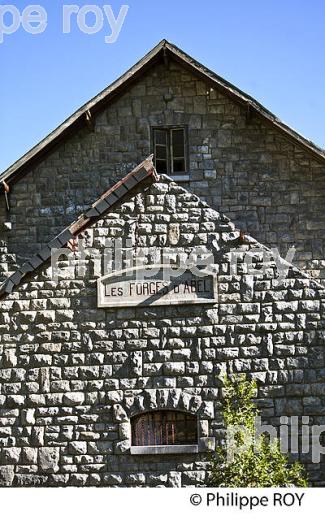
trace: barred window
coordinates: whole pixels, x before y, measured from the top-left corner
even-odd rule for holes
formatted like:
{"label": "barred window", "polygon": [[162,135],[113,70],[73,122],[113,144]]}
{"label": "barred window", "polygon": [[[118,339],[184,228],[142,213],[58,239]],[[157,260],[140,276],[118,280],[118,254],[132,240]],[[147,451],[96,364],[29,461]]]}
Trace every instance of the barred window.
{"label": "barred window", "polygon": [[197,427],[197,420],[196,416],[188,413],[170,411],[166,410],[147,413],[142,414],[135,417],[131,420],[132,432],[132,446],[150,446],[173,445],[190,445],[197,444],[198,440]]}
{"label": "barred window", "polygon": [[186,134],[185,128],[181,127],[165,128],[156,127],[152,129],[153,143],[153,149],[156,169],[158,173],[165,174],[174,174],[185,173],[187,170]]}

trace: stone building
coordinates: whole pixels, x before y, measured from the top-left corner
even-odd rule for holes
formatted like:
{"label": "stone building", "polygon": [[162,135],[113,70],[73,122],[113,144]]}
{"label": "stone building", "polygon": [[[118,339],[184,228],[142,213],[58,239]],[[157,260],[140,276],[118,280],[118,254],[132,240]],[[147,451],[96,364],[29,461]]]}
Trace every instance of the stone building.
{"label": "stone building", "polygon": [[[322,203],[324,195],[324,152],[279,121],[257,102],[203,67],[164,40],[132,69],[76,113],[1,176],[3,192],[0,201],[1,250],[0,381],[0,485],[32,485],[169,486],[204,485],[208,478],[208,452],[222,435],[222,374],[245,373],[259,382],[258,403],[265,421],[278,427],[281,416],[309,416],[310,426],[324,423],[324,297],[322,265],[324,258]],[[209,269],[193,273],[189,268],[166,284],[165,256],[177,267],[201,254],[207,260]],[[311,483],[321,485],[325,482],[324,462],[312,463],[310,453],[300,455],[308,470]],[[268,248],[277,246],[285,255],[289,246],[297,247],[293,266],[278,259]],[[54,278],[53,251],[64,247],[68,260],[59,259],[59,275]],[[137,276],[146,265],[158,270],[146,282]],[[103,258],[111,272],[103,270]],[[153,151],[155,164],[150,157],[142,162]]]}
{"label": "stone building", "polygon": [[1,261],[2,279],[10,269],[12,260],[18,255],[18,265],[70,223],[107,189],[150,154],[156,152],[152,131],[157,128],[184,130],[185,138],[184,164],[167,165],[167,172],[208,203],[212,207],[228,215],[238,227],[269,247],[277,247],[284,257],[291,246],[296,248],[294,262],[301,268],[311,271],[315,278],[323,278],[325,219],[323,213],[325,190],[325,152],[289,128],[255,100],[201,65],[176,47],[164,40],[124,75],[75,113],[45,139],[0,176],[0,182],[5,181],[9,187],[8,200],[10,211],[6,210],[5,196],[0,196]]}

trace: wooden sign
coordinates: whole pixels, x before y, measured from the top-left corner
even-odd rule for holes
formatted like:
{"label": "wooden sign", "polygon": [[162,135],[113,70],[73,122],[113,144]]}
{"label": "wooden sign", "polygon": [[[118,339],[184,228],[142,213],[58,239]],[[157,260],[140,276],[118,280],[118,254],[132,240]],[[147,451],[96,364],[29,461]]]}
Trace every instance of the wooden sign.
{"label": "wooden sign", "polygon": [[98,296],[98,307],[124,307],[170,305],[180,305],[212,303],[217,303],[217,281],[216,276],[208,273],[200,272],[199,275],[193,274],[189,269],[180,275],[175,275],[170,267],[153,265],[153,266],[140,267],[128,269],[115,273],[104,276],[97,281]]}

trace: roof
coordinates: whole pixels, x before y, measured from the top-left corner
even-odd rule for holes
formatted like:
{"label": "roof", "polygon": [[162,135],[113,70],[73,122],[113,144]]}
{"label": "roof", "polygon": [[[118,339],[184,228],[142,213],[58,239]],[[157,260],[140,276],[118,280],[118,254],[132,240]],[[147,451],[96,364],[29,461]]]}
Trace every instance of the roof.
{"label": "roof", "polygon": [[8,278],[4,282],[0,288],[0,297],[11,293],[20,283],[26,275],[35,271],[51,257],[52,249],[59,249],[64,247],[67,243],[78,235],[83,230],[99,219],[117,203],[121,201],[127,194],[146,179],[152,178],[156,180],[157,176],[153,163],[153,156],[151,155],[141,163],[122,179],[106,192],[102,194],[100,198],[74,222],[63,230],[60,234],[55,237],[39,252],[26,262]]}
{"label": "roof", "polygon": [[[325,150],[319,147],[311,141],[307,139],[284,123],[256,100],[196,61],[190,56],[176,46],[164,39],[138,62],[118,79],[79,109],[38,144],[7,169],[0,176],[0,183],[9,183],[17,180],[26,173],[65,138],[83,126],[91,124],[92,118],[106,107],[108,103],[121,94],[146,71],[158,62],[162,60],[166,62],[170,59],[180,63],[213,87],[218,89],[253,113],[257,114],[278,130],[291,141],[309,151],[315,159],[321,162],[325,161]],[[4,189],[3,184],[0,189]]]}

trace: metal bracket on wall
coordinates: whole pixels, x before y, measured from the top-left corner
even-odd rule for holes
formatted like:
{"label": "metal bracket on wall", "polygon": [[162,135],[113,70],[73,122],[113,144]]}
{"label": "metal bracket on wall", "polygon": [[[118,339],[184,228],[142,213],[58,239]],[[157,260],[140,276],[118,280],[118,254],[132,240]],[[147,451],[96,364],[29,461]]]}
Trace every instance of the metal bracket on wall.
{"label": "metal bracket on wall", "polygon": [[95,122],[93,117],[90,111],[91,110],[87,110],[85,114],[86,122],[87,126],[89,130],[89,131],[94,132],[95,128]]}
{"label": "metal bracket on wall", "polygon": [[8,193],[10,192],[10,188],[8,184],[4,181],[2,181],[3,184],[5,197],[6,205],[7,210],[10,211],[9,200]]}

